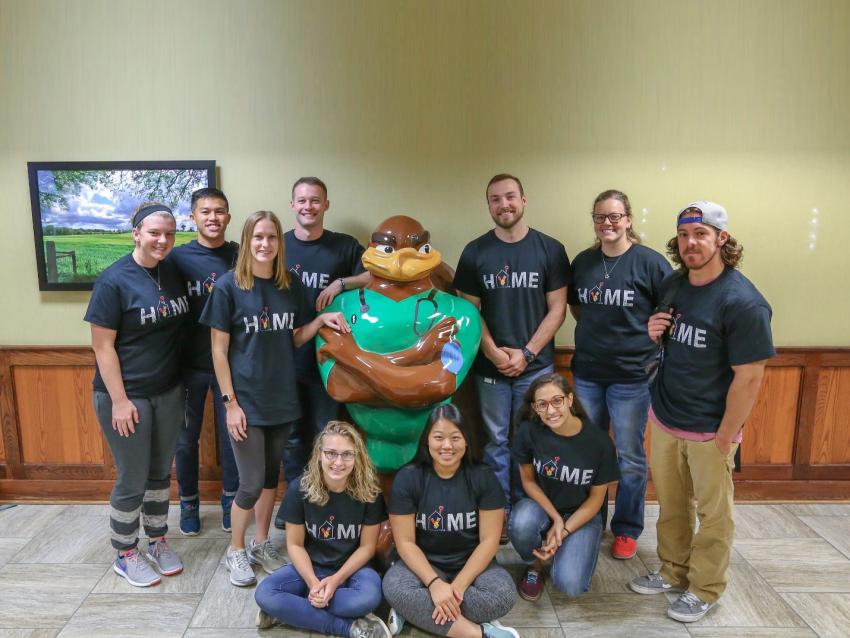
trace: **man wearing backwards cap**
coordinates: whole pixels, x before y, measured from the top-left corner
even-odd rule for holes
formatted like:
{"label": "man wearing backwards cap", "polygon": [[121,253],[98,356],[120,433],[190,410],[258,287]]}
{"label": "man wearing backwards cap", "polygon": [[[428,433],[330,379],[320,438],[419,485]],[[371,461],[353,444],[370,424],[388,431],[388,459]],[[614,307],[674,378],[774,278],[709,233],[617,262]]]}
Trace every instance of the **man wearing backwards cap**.
{"label": "man wearing backwards cap", "polygon": [[[753,284],[736,269],[744,251],[727,231],[727,210],[712,202],[696,201],[683,208],[677,215],[677,235],[667,243],[668,255],[680,268],[662,284],[662,291],[676,286],[669,308],[651,315],[647,326],[650,337],[664,346],[663,362],[652,386],[650,418],[652,430],[650,465],[660,509],[657,527],[657,552],[663,564],[658,572],[635,578],[629,585],[633,591],[647,595],[679,590],[683,594],[668,607],[668,616],[684,623],[700,620],[724,592],[733,536],[733,457],[742,435],[742,427],[758,395],[767,359],[775,355],[770,328],[771,308]],[[695,535],[693,499],[701,524]]]}

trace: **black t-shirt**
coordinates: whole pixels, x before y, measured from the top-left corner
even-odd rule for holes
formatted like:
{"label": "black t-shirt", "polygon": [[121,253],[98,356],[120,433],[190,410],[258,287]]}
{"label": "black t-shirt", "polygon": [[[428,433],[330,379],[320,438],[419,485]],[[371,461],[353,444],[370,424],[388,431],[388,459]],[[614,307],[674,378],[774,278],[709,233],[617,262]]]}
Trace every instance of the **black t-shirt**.
{"label": "black t-shirt", "polygon": [[544,425],[528,421],[521,422],[511,453],[519,465],[532,465],[537,483],[561,515],[569,516],[587,500],[593,486],[606,484],[619,479],[618,462],[614,445],[606,432],[583,419],[581,431],[572,436],[560,436]]}
{"label": "black t-shirt", "polygon": [[[308,241],[301,240],[296,237],[294,231],[290,230],[284,234],[286,267],[301,280],[307,298],[314,309],[319,293],[337,279],[362,273],[364,269],[361,260],[364,248],[355,238],[347,234],[324,230],[319,239]],[[296,366],[299,382],[321,383],[317,365],[314,339],[296,349]]]}
{"label": "black t-shirt", "polygon": [[[115,346],[118,355],[125,392],[129,398],[144,398],[157,395],[171,389],[180,382],[180,345],[184,324],[189,314],[189,303],[176,266],[166,261],[151,269],[142,268],[129,253],[118,260],[101,273],[95,282],[84,320],[95,325],[117,331]],[[107,392],[98,367],[95,374],[93,384],[95,390]]]}
{"label": "black t-shirt", "polygon": [[196,239],[188,243],[177,247],[171,252],[167,260],[174,261],[185,283],[191,310],[188,341],[183,353],[183,363],[185,367],[200,370],[212,371],[211,344],[209,328],[198,323],[201,314],[218,278],[235,266],[239,248],[237,242],[225,242],[221,247],[211,248],[201,245]]}
{"label": "black t-shirt", "polygon": [[[732,367],[766,359],[775,355],[770,324],[772,312],[768,303],[751,282],[738,271],[727,267],[717,279],[703,286],[692,286],[684,276],[673,300],[673,322],[666,342],[663,362],[651,389],[653,410],[662,423],[669,426],[696,432],[717,432],[725,410],[727,393],[734,376]],[[669,281],[669,277],[662,286],[662,291]]]}
{"label": "black t-shirt", "polygon": [[450,572],[460,571],[480,541],[478,525],[480,510],[495,510],[503,508],[505,504],[503,492],[493,472],[486,466],[461,467],[450,479],[442,479],[429,467],[407,465],[398,472],[395,478],[389,503],[389,512],[394,515],[414,514],[416,542],[432,565]]}
{"label": "black t-shirt", "polygon": [[[660,300],[659,289],[662,280],[673,271],[662,255],[642,245],[633,245],[619,257],[606,258],[599,248],[590,248],[580,253],[572,262],[573,284],[569,291],[569,304],[581,307],[575,331],[575,353],[570,367],[575,375],[592,382],[608,384],[641,382],[646,379],[645,366],[657,349],[647,333],[647,320]],[[610,277],[605,279],[606,268]]]}
{"label": "black t-shirt", "polygon": [[284,501],[284,518],[287,523],[306,525],[305,548],[313,564],[330,569],[338,570],[360,545],[361,525],[376,525],[387,519],[383,498],[380,494],[374,503],[365,503],[356,500],[346,492],[339,493],[329,492],[328,504],[322,506],[309,502],[301,489],[300,478],[289,484]]}
{"label": "black t-shirt", "polygon": [[249,426],[277,425],[297,420],[301,415],[295,384],[293,330],[311,321],[316,315],[306,299],[300,280],[292,276],[289,290],[279,290],[271,279],[255,278],[252,290],[243,290],[237,287],[232,271],[220,276],[200,318],[200,323],[230,334],[229,361],[233,387],[239,404],[244,412]]}
{"label": "black t-shirt", "polygon": [[[508,243],[501,241],[492,230],[469,243],[462,252],[454,279],[454,285],[458,291],[481,298],[481,313],[497,346],[524,348],[548,312],[546,293],[571,285],[570,263],[563,245],[549,236],[530,228],[526,236],[518,242]],[[538,353],[537,359],[528,366],[526,373],[534,372],[554,362],[554,339]],[[475,373],[488,377],[504,378],[480,350],[474,365]]]}

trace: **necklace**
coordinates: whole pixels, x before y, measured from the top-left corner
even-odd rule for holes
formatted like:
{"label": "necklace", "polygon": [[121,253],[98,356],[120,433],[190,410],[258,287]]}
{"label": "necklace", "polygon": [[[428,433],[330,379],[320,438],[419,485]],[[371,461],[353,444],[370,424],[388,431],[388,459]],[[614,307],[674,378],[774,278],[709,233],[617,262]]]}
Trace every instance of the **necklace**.
{"label": "necklace", "polygon": [[157,287],[158,291],[161,291],[159,264],[157,262],[156,271],[156,278],[155,280],[148,270],[148,269],[140,265],[139,266],[140,268]]}
{"label": "necklace", "polygon": [[600,250],[601,257],[604,273],[605,279],[609,279],[614,270],[619,263],[625,253],[620,254],[616,261],[610,270],[608,270],[606,262],[604,253]]}

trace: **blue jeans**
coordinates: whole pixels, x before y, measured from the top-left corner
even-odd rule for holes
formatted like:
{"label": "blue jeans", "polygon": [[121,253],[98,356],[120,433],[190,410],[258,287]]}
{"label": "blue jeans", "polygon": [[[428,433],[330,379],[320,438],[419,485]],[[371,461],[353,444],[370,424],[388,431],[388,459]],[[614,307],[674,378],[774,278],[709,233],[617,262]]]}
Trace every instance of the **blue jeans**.
{"label": "blue jeans", "polygon": [[[287,565],[265,578],[256,588],[255,599],[260,608],[286,625],[327,635],[348,636],[354,620],[371,612],[378,607],[382,599],[381,578],[371,567],[362,567],[349,577],[335,592],[328,606],[323,609],[313,607],[307,598],[309,588],[293,565]],[[337,571],[313,565],[314,572],[320,580]]]}
{"label": "blue jeans", "polygon": [[[602,534],[602,515],[597,515],[583,526],[569,534],[554,556],[551,571],[552,582],[558,590],[571,597],[575,597],[588,591],[597,562]],[[535,559],[531,551],[542,546],[552,521],[543,509],[536,502],[529,498],[525,498],[515,503],[509,523],[509,534],[511,542],[523,561],[530,565]]]}
{"label": "blue jeans", "polygon": [[189,500],[198,498],[199,462],[199,442],[203,421],[205,404],[208,391],[211,387],[213,395],[214,417],[219,447],[222,487],[224,493],[231,496],[235,494],[239,483],[238,473],[226,424],[226,411],[220,390],[213,372],[193,369],[184,371],[183,380],[185,388],[185,427],[181,429],[175,454],[176,474],[181,499]]}
{"label": "blue jeans", "polygon": [[617,450],[620,475],[611,527],[615,536],[623,535],[635,539],[641,535],[644,525],[644,508],[647,480],[647,464],[644,441],[647,418],[650,402],[650,391],[647,383],[603,385],[574,377],[574,386],[576,395],[593,423],[607,432],[610,424],[613,430]]}
{"label": "blue jeans", "polygon": [[303,417],[294,423],[293,428],[283,454],[284,476],[287,482],[291,482],[301,474],[309,459],[315,436],[323,430],[328,421],[339,419],[339,404],[329,396],[321,382],[313,383],[296,382],[299,401]]}
{"label": "blue jeans", "polygon": [[[506,509],[510,510],[511,501],[524,497],[517,464],[511,460],[511,454],[508,446],[513,418],[521,406],[524,395],[530,385],[537,377],[554,372],[554,367],[550,365],[540,370],[511,379],[503,377],[493,378],[476,375],[475,379],[482,418],[487,438],[483,451],[483,459],[494,472],[504,492],[506,501]],[[512,500],[511,485],[512,481],[514,487]]]}

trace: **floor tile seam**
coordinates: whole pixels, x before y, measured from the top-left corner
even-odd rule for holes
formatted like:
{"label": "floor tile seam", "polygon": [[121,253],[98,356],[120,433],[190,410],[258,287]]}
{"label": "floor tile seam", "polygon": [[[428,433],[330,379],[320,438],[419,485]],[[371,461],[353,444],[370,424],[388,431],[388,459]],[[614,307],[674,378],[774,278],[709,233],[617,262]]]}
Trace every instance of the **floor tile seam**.
{"label": "floor tile seam", "polygon": [[[830,540],[824,536],[816,530],[814,530],[817,535],[833,547],[840,553],[850,560],[850,549],[844,550],[836,545]],[[806,518],[837,518],[835,519],[848,518],[843,516],[809,516]]]}

